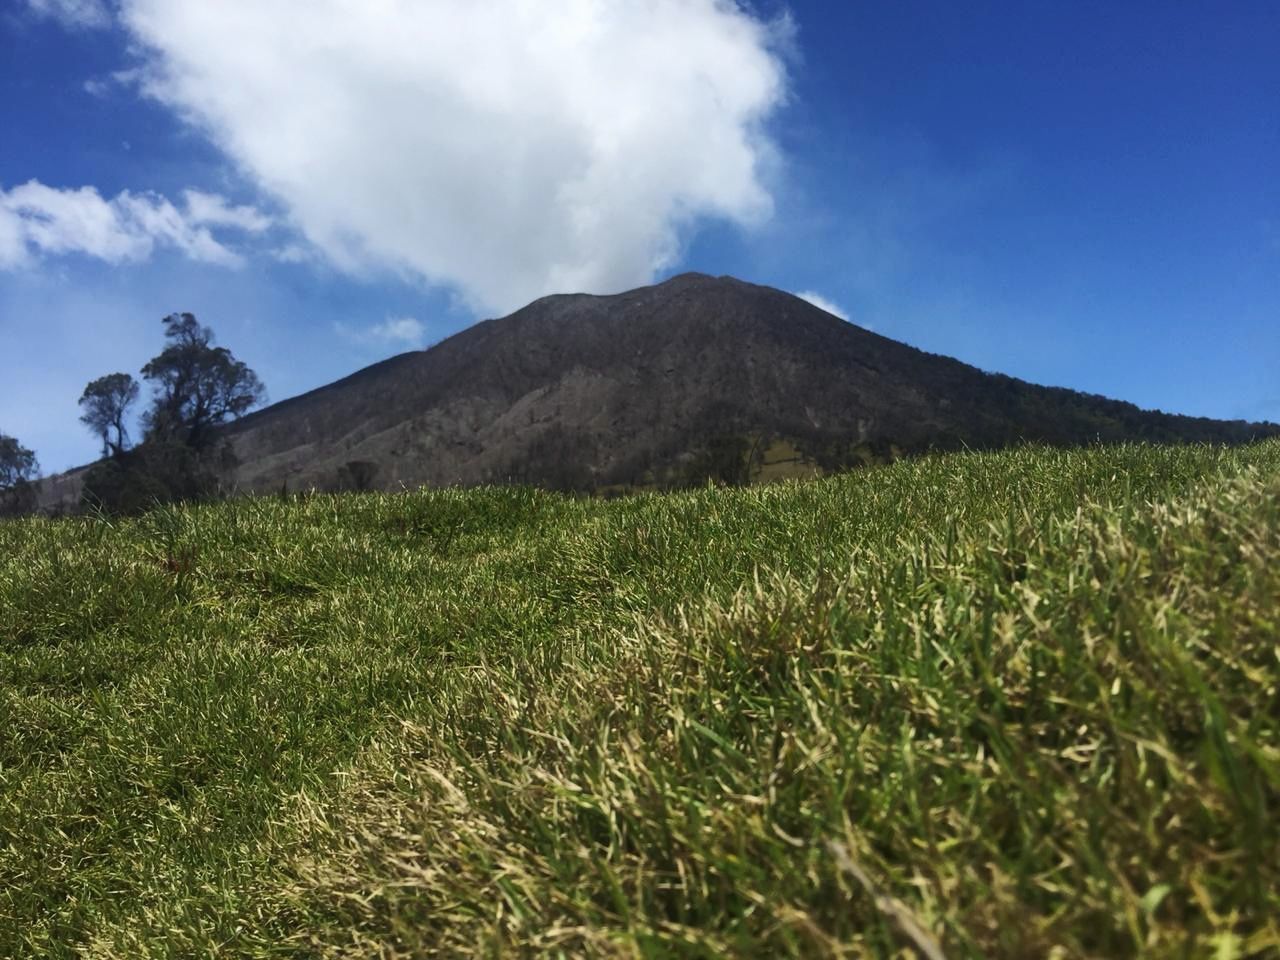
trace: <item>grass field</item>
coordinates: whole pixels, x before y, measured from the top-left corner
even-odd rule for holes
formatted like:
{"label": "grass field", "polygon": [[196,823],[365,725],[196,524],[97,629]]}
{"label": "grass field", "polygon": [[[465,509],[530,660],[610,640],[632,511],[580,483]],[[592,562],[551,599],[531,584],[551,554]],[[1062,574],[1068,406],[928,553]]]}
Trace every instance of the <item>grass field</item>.
{"label": "grass field", "polygon": [[249,500],[155,511],[135,520],[73,519],[0,523],[0,957],[390,956],[811,957],[1278,956],[1280,946],[1280,441],[1242,449],[1121,447],[943,456],[809,482],[591,502],[518,488]]}

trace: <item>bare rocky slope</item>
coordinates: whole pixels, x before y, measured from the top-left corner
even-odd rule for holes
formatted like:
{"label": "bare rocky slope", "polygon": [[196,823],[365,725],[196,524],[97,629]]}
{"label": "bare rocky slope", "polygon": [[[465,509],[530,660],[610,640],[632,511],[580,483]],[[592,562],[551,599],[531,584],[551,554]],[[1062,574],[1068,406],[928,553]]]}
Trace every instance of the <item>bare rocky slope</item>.
{"label": "bare rocky slope", "polygon": [[333,384],[255,412],[225,430],[239,464],[233,482],[244,491],[525,482],[575,489],[655,485],[677,481],[711,453],[773,446],[826,469],[932,448],[993,447],[1027,440],[1063,444],[1127,440],[1242,442],[1280,433],[1278,425],[1215,421],[1140,410],[1131,404],[991,375],[952,359],[923,352],[847,323],[787,293],[730,278],[685,274],[657,285],[613,296],[559,295],[540,299],[507,317],[480,323],[429,349],[390,358]]}

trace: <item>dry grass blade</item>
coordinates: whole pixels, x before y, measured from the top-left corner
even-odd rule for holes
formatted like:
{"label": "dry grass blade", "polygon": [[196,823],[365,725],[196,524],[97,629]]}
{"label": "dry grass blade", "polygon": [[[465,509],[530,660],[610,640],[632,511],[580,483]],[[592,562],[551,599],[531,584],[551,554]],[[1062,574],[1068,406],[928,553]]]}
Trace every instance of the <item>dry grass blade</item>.
{"label": "dry grass blade", "polygon": [[839,869],[857,882],[871,898],[877,910],[894,923],[915,950],[927,960],[947,960],[939,943],[924,927],[905,904],[882,891],[865,871],[851,858],[845,845],[837,841],[828,841],[827,848],[834,858]]}

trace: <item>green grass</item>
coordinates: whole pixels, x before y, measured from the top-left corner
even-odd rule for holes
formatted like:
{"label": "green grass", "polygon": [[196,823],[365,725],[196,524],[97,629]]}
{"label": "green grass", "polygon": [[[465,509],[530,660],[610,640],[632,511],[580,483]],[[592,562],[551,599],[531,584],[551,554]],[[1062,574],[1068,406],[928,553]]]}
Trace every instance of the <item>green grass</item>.
{"label": "green grass", "polygon": [[952,455],[810,482],[599,502],[515,489],[253,500],[158,510],[135,520],[33,520],[0,525],[0,957],[370,956],[851,957],[868,955],[1244,957],[1280,954],[1280,441],[1240,449],[1128,447]]}

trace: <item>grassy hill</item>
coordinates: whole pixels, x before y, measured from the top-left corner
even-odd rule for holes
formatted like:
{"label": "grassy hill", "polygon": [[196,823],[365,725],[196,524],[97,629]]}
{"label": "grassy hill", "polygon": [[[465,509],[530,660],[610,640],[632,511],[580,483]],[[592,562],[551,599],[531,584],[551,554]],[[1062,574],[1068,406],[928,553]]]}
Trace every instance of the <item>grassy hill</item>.
{"label": "grassy hill", "polygon": [[0,524],[0,956],[120,957],[261,956],[866,956],[918,951],[924,956],[1274,956],[1280,949],[1280,441],[1241,448],[1127,446],[940,456],[814,481],[600,502],[513,488],[260,499],[155,511],[136,520],[32,520]]}

